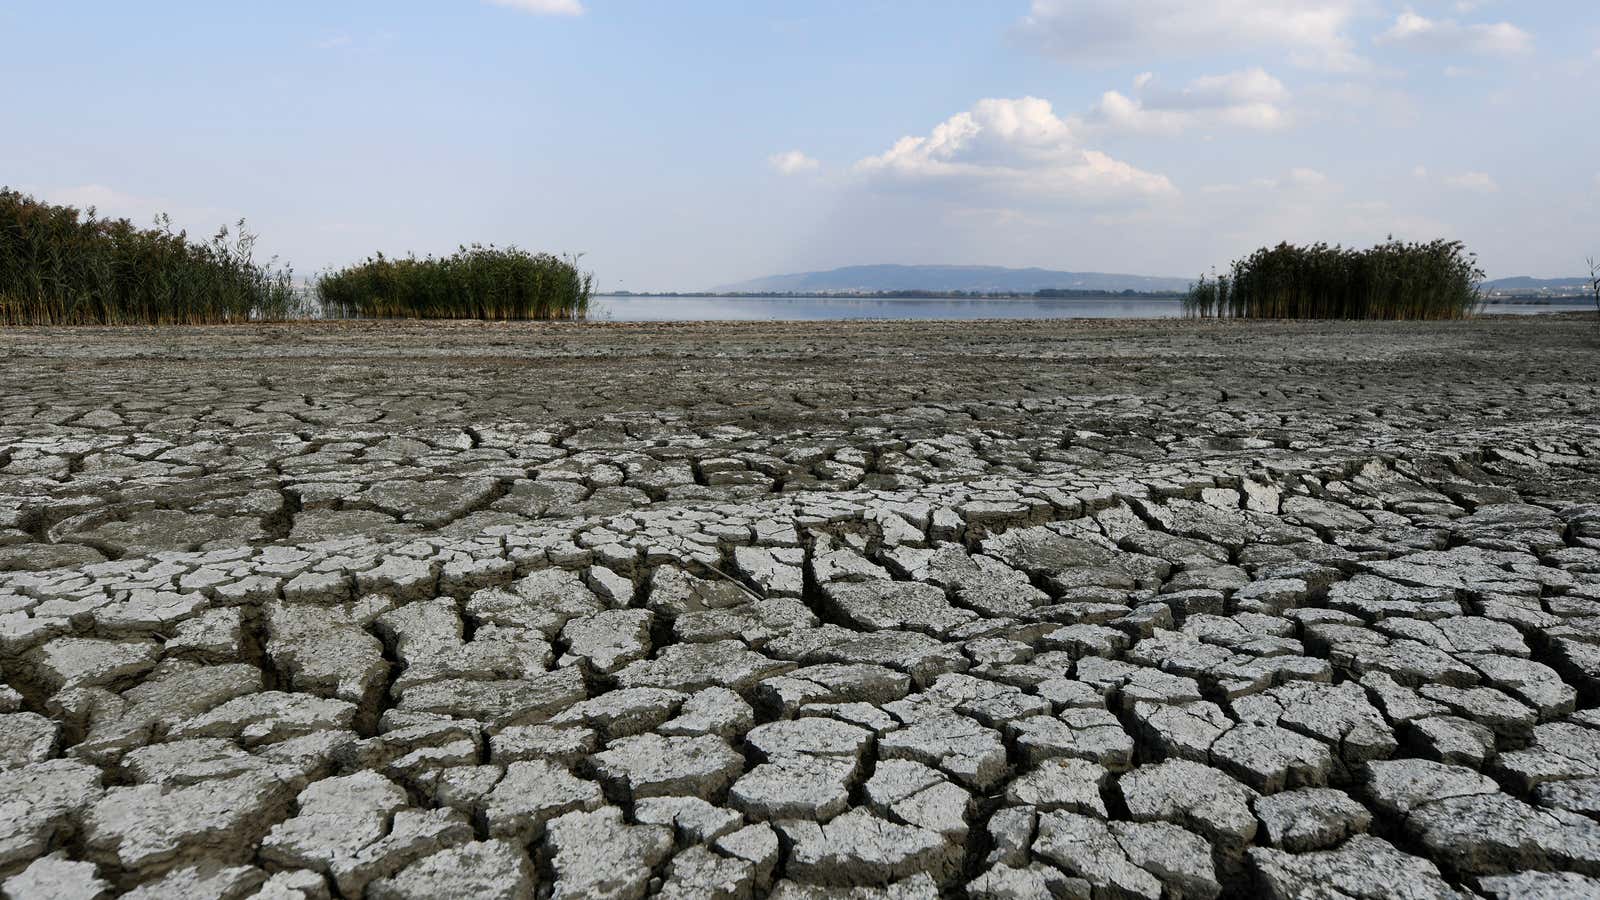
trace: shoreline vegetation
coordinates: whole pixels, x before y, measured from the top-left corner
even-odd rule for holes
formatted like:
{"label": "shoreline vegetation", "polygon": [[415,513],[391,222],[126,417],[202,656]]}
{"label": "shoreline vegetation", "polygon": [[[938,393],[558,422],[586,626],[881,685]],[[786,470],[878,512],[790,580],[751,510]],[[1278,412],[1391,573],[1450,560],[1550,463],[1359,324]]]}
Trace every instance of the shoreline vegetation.
{"label": "shoreline vegetation", "polygon": [[583,319],[587,315],[595,277],[578,269],[579,258],[473,244],[445,257],[389,258],[380,253],[356,265],[322,274],[313,285],[296,284],[292,269],[273,258],[261,263],[253,258],[257,240],[241,219],[232,230],[223,227],[208,242],[191,238],[185,230],[174,230],[167,216],[158,216],[153,227],[139,228],[126,219],[101,218],[95,210],[47,203],[10,188],[0,188],[0,326],[103,325],[201,325],[338,318],[471,318],[489,320]]}
{"label": "shoreline vegetation", "polygon": [[232,232],[224,226],[208,241],[191,240],[185,231],[174,231],[165,215],[158,217],[153,228],[138,228],[126,219],[99,218],[93,206],[82,212],[73,207],[48,204],[8,188],[0,188],[0,325],[157,324],[210,324],[301,317],[310,313],[288,267],[279,267],[275,258],[263,264],[253,260],[256,238],[241,219]]}
{"label": "shoreline vegetation", "polygon": [[594,275],[579,268],[580,258],[472,243],[444,257],[389,257],[379,253],[355,265],[325,272],[310,284],[295,282],[290,266],[254,260],[257,238],[241,221],[206,240],[194,239],[159,215],[152,227],[139,228],[126,219],[100,218],[95,210],[47,203],[10,188],[0,188],[0,326],[53,325],[188,325],[323,319],[373,319],[584,320],[595,297],[870,300],[1168,300],[1182,303],[1185,313],[1195,317],[1422,319],[1465,318],[1487,305],[1545,305],[1587,301],[1588,296],[1482,291],[1483,273],[1459,242],[1403,243],[1391,240],[1364,251],[1320,244],[1304,247],[1281,244],[1234,263],[1228,274],[1203,276],[1186,292],[1084,289],[1043,289],[1030,292],[910,289],[858,291],[668,292],[594,292]]}
{"label": "shoreline vegetation", "polygon": [[1184,300],[1185,313],[1193,317],[1244,318],[1430,320],[1470,318],[1483,304],[1480,287],[1485,275],[1460,241],[1404,242],[1391,239],[1363,251],[1322,243],[1302,247],[1285,243],[1262,249],[1232,264],[1229,274],[1201,276]]}
{"label": "shoreline vegetation", "polygon": [[445,257],[389,258],[380,253],[362,263],[322,275],[314,287],[325,318],[363,318],[478,319],[496,321],[566,319],[579,321],[587,317],[595,277],[578,269],[578,256],[562,258],[545,253],[473,244]]}

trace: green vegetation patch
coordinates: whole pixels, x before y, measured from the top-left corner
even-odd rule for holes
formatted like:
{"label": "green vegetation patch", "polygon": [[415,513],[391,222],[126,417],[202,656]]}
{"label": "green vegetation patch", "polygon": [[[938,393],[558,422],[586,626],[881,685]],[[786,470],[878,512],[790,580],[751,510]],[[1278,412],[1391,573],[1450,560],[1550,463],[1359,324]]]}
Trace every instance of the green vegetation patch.
{"label": "green vegetation patch", "polygon": [[585,319],[593,287],[593,274],[580,271],[577,257],[560,258],[549,254],[474,244],[444,258],[388,258],[380,254],[357,265],[325,274],[317,282],[317,292],[326,317],[371,318],[428,318],[504,320]]}
{"label": "green vegetation patch", "polygon": [[191,241],[184,231],[173,231],[167,217],[159,217],[154,228],[138,228],[125,219],[100,219],[92,207],[86,211],[45,203],[8,188],[0,188],[0,325],[165,324],[205,324],[289,318],[305,314],[302,295],[294,289],[290,270],[277,268],[273,260],[262,266],[251,259],[256,238],[240,222],[232,238],[225,227],[208,242]]}
{"label": "green vegetation patch", "polygon": [[1406,319],[1460,319],[1473,315],[1482,300],[1478,287],[1485,275],[1461,242],[1437,240],[1429,243],[1405,243],[1392,239],[1364,251],[1319,243],[1306,247],[1281,243],[1233,263],[1230,274],[1199,278],[1184,300],[1185,312],[1191,316],[1253,318]]}

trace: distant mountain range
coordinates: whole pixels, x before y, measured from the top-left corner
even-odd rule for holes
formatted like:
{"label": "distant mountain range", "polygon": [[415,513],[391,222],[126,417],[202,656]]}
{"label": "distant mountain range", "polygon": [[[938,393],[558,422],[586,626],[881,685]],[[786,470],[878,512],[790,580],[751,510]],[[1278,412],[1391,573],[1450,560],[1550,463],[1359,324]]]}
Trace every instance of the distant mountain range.
{"label": "distant mountain range", "polygon": [[1587,278],[1579,277],[1542,279],[1525,276],[1516,276],[1497,279],[1484,282],[1482,286],[1484,290],[1509,292],[1516,291],[1555,293],[1576,293],[1588,291],[1591,285]]}
{"label": "distant mountain range", "polygon": [[803,293],[892,291],[909,290],[1028,293],[1046,289],[1064,289],[1118,292],[1126,290],[1146,292],[1187,290],[1192,279],[1121,274],[1061,271],[1038,268],[1012,268],[992,266],[916,265],[867,265],[770,276],[716,287],[715,291],[741,293]]}

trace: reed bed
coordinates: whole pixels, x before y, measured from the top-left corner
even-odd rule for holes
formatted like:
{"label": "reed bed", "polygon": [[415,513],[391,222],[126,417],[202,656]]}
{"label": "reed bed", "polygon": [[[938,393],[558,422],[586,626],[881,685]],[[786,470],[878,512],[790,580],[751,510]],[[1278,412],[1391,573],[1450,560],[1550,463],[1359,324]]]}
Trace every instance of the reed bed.
{"label": "reed bed", "polygon": [[474,244],[443,258],[389,258],[379,254],[358,265],[325,274],[317,281],[317,292],[325,317],[517,320],[578,319],[586,318],[593,286],[593,274],[580,271],[577,256],[562,258],[549,254]]}
{"label": "reed bed", "polygon": [[303,296],[293,288],[291,270],[253,261],[256,238],[239,222],[235,232],[223,227],[207,242],[191,241],[184,231],[173,231],[169,218],[158,217],[154,228],[138,228],[126,219],[99,218],[95,211],[45,203],[6,187],[0,190],[0,325],[169,324],[207,324],[291,318],[307,314]]}
{"label": "reed bed", "polygon": [[1429,243],[1405,243],[1392,239],[1364,251],[1319,243],[1306,247],[1284,244],[1262,249],[1232,264],[1230,274],[1200,277],[1183,301],[1186,313],[1191,316],[1245,318],[1407,319],[1462,319],[1474,314],[1483,301],[1478,286],[1485,275],[1461,242],[1437,240]]}

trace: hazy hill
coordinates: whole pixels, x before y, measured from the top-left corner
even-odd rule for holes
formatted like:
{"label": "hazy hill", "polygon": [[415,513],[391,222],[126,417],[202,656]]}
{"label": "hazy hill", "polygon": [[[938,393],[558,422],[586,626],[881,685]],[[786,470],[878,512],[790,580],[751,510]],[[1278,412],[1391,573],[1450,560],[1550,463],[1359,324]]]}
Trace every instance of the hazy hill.
{"label": "hazy hill", "polygon": [[1120,274],[1060,271],[1037,268],[1010,268],[994,266],[912,265],[868,265],[844,267],[830,270],[777,275],[719,286],[714,290],[733,292],[833,292],[910,290],[1029,293],[1043,289],[1166,291],[1186,290],[1191,279]]}
{"label": "hazy hill", "polygon": [[1589,290],[1591,284],[1587,278],[1579,277],[1542,279],[1525,276],[1516,276],[1485,281],[1482,289],[1490,291],[1517,291],[1577,293]]}

